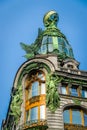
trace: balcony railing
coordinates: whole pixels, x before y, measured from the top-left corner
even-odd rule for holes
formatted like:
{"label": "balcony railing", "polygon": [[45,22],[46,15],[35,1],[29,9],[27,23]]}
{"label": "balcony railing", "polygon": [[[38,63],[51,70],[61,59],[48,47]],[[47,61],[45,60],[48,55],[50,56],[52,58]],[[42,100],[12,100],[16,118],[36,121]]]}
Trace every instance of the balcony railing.
{"label": "balcony railing", "polygon": [[41,128],[39,129],[44,128],[46,130],[47,126],[47,121],[42,119],[43,120],[34,120],[28,121],[20,126],[19,125],[19,129],[17,130],[28,130],[26,129],[30,130],[29,129],[31,130],[33,128]]}
{"label": "balcony railing", "polygon": [[87,130],[87,126],[84,126],[76,124],[70,124],[66,123],[68,124],[64,124],[64,130]]}

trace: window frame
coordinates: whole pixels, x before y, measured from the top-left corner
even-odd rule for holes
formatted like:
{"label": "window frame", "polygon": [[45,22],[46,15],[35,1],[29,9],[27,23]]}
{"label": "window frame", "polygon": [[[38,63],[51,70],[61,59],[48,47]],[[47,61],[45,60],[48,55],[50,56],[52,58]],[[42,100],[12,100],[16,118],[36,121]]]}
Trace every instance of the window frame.
{"label": "window frame", "polygon": [[[60,87],[61,94],[65,95],[69,95],[70,93],[69,89],[69,85],[66,83],[62,83],[62,85]],[[62,89],[63,87],[66,88],[66,94],[64,94],[62,93]]]}
{"label": "window frame", "polygon": [[[73,96],[78,97],[79,95],[78,90],[78,86],[74,85],[72,85],[70,91],[70,95]],[[76,90],[76,91],[75,92],[75,90]]]}
{"label": "window frame", "polygon": [[[62,85],[60,87],[60,94],[67,95],[75,97],[86,98],[87,98],[87,96],[83,96],[82,93],[83,90],[85,90],[87,94],[87,88],[83,86],[81,87],[80,85],[76,85],[67,83],[62,83]],[[72,94],[72,88],[75,88],[77,92],[76,94],[78,95],[76,95]],[[62,91],[62,89],[63,85],[66,89],[66,94],[64,94]]]}
{"label": "window frame", "polygon": [[[36,71],[35,75],[32,74],[34,73],[31,74],[28,80],[29,80],[29,84],[26,88],[25,86],[26,90],[26,100],[28,100],[36,96],[44,95],[42,94],[41,93],[41,85],[44,84],[45,88],[45,93],[43,94],[46,94],[46,87],[45,80],[45,74],[41,71]],[[37,95],[33,96],[32,95],[32,84],[36,82],[38,82],[39,86],[38,84],[38,91]],[[40,72],[43,76],[41,77],[44,77],[44,79],[41,79],[39,76]]]}
{"label": "window frame", "polygon": [[[73,108],[75,107],[70,107],[66,109],[63,111],[63,120],[65,124],[69,123],[70,124],[78,125],[87,126],[87,124],[85,125],[86,122],[85,121],[84,115],[85,113],[87,117],[87,112],[85,112],[85,110],[81,108],[75,108],[77,107]],[[79,123],[73,123],[73,111],[75,110],[79,111],[81,115],[80,114],[81,118],[81,124]],[[64,112],[68,110],[69,114],[68,113],[70,121],[69,122],[65,122],[64,119]],[[87,121],[87,118],[86,119]],[[65,120],[66,120],[66,119],[65,118]]]}
{"label": "window frame", "polygon": [[[31,108],[26,111],[26,122],[31,121],[35,121],[31,119],[31,114],[33,113],[31,113],[34,108],[37,108],[37,119],[34,120],[36,121],[41,120],[41,121],[46,119],[46,108],[45,104],[39,104],[41,105],[37,106]],[[45,115],[44,113],[44,118],[42,120],[41,115],[41,108],[40,110],[41,106],[44,106],[44,111]]]}
{"label": "window frame", "polygon": [[[69,88],[67,84],[62,84],[61,87],[61,94],[67,95],[69,94]],[[65,88],[66,92],[66,94],[65,94],[62,92],[62,88]]]}
{"label": "window frame", "polygon": [[[46,101],[45,103],[46,95],[46,88],[45,77],[45,73],[41,70],[35,70],[31,71],[31,73],[26,77],[25,84],[25,102],[26,100],[25,105],[25,119],[26,123],[28,121],[30,121],[31,109],[35,108],[33,107],[38,107],[38,117],[37,121],[40,120],[40,106],[44,105],[45,113],[45,119],[46,117]],[[31,93],[32,95],[32,83],[37,82],[38,80],[39,84],[38,91],[39,89],[38,95],[36,95],[32,97]],[[27,79],[29,82],[29,83],[27,86],[26,83]],[[30,114],[28,116],[30,117],[27,118],[27,114],[28,114]],[[42,90],[44,89],[44,91],[42,94]],[[43,88],[41,88],[42,85]],[[32,123],[34,123],[33,120]],[[44,118],[43,121],[45,120]],[[30,94],[30,98],[29,96]],[[29,111],[29,113],[27,112]]]}
{"label": "window frame", "polygon": [[[87,98],[87,95],[85,96],[85,94],[87,94],[87,90],[86,87],[84,87],[82,89],[81,95],[83,98]],[[83,92],[84,92],[84,96],[83,96]],[[86,92],[86,93],[85,93]]]}

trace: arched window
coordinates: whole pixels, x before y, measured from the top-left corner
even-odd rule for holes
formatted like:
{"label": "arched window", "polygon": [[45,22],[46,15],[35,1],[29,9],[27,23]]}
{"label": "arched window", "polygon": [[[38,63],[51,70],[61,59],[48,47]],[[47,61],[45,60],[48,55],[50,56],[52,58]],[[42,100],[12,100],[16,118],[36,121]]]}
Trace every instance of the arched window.
{"label": "arched window", "polygon": [[45,94],[45,76],[43,72],[42,71],[38,71],[34,70],[36,71],[32,71],[32,73],[29,73],[31,74],[27,77],[26,82],[26,91],[27,89],[26,94],[27,92],[26,96],[27,94],[26,98],[29,99],[36,96],[43,94]]}
{"label": "arched window", "polygon": [[72,107],[74,106],[70,107],[69,107],[64,110],[63,115],[63,119],[65,124],[68,124],[66,123],[71,124],[78,125],[87,126],[87,111],[83,109],[76,107]]}
{"label": "arched window", "polygon": [[46,90],[45,85],[45,75],[43,71],[39,70],[34,70],[30,72],[26,79],[25,83],[26,97],[25,96],[26,100],[25,108],[26,110],[26,122],[30,122],[32,124],[39,121],[40,124],[40,121],[44,121],[46,117],[45,102],[45,96],[46,92],[45,88]]}

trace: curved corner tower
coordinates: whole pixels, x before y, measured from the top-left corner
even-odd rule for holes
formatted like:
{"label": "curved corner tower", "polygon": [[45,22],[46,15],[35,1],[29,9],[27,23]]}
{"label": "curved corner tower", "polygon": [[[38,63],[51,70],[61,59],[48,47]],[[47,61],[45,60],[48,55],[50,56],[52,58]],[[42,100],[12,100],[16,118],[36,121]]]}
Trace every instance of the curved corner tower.
{"label": "curved corner tower", "polygon": [[28,45],[21,43],[22,48],[26,51],[26,55],[27,61],[21,65],[21,66],[17,72],[14,82],[12,90],[12,94],[6,119],[3,123],[3,127],[1,127],[5,130],[74,130],[87,130],[87,72],[80,71],[79,68],[79,62],[76,61],[74,57],[72,48],[64,34],[57,28],[57,23],[59,19],[59,18],[58,14],[54,11],[52,10],[45,14],[43,21],[45,28],[44,30],[40,29],[38,31],[38,35],[34,43],[35,44]]}

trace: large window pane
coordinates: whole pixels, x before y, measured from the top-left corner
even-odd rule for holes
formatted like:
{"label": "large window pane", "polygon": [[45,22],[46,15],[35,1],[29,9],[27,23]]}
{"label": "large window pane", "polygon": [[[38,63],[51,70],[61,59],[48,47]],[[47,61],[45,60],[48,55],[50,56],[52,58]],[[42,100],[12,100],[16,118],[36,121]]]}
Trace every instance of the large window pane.
{"label": "large window pane", "polygon": [[72,87],[71,90],[71,95],[74,96],[78,96],[77,88],[76,87]]}
{"label": "large window pane", "polygon": [[38,94],[38,92],[39,82],[35,81],[37,82],[32,83],[32,97],[35,96],[39,95]]}
{"label": "large window pane", "polygon": [[47,36],[44,36],[42,42],[42,44],[47,44],[48,38]]}
{"label": "large window pane", "polygon": [[53,43],[52,37],[49,36],[48,39],[48,43]]}
{"label": "large window pane", "polygon": [[61,87],[62,94],[67,94],[66,87],[64,86]]}
{"label": "large window pane", "polygon": [[81,112],[78,110],[72,110],[72,123],[75,124],[82,124],[81,117]]}
{"label": "large window pane", "polygon": [[87,99],[87,90],[85,90],[85,96]]}
{"label": "large window pane", "polygon": [[63,113],[64,123],[70,123],[70,115],[69,110],[65,110]]}
{"label": "large window pane", "polygon": [[53,39],[53,47],[54,49],[58,49],[58,37],[52,37]]}
{"label": "large window pane", "polygon": [[53,50],[53,44],[49,43],[51,44],[48,44],[48,52],[52,52]]}
{"label": "large window pane", "polygon": [[38,107],[35,107],[31,109],[30,120],[37,120],[38,118]]}
{"label": "large window pane", "polygon": [[84,114],[84,125],[87,126],[87,114]]}
{"label": "large window pane", "polygon": [[41,105],[40,108],[40,119],[45,119],[45,105]]}
{"label": "large window pane", "polygon": [[41,83],[41,94],[45,94],[45,83]]}
{"label": "large window pane", "polygon": [[47,44],[43,44],[41,47],[41,53],[46,54],[47,50]]}
{"label": "large window pane", "polygon": [[59,52],[60,52],[64,51],[62,49],[62,45],[59,44],[58,48],[59,46]]}
{"label": "large window pane", "polygon": [[84,87],[84,89],[82,89],[82,97],[83,97],[87,98],[87,91]]}

